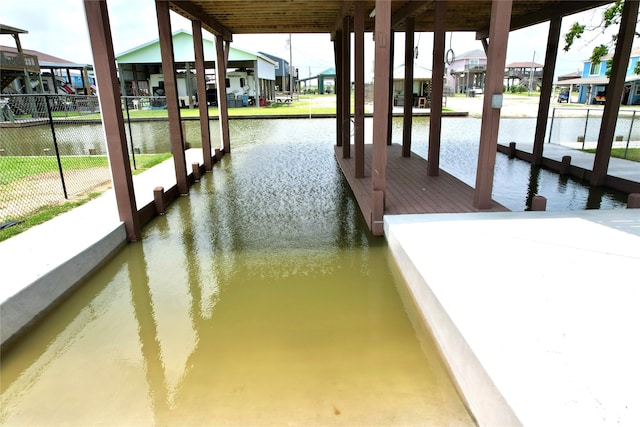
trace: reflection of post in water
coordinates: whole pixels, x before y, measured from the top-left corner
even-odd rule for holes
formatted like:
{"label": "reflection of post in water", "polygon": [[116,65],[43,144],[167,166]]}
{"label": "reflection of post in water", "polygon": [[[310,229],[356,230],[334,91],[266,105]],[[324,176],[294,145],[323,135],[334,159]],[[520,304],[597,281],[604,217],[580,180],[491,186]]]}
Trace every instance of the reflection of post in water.
{"label": "reflection of post in water", "polygon": [[168,399],[168,390],[165,375],[153,304],[142,243],[130,243],[130,254],[128,260],[128,268],[134,313],[138,326],[138,331],[147,381],[149,388],[149,396],[153,406],[152,410],[156,418],[157,424],[161,424],[169,412]]}
{"label": "reflection of post in water", "polygon": [[588,195],[585,208],[588,209],[600,209],[602,200],[603,192],[603,187],[592,185],[590,185],[588,191]]}
{"label": "reflection of post in water", "polygon": [[539,187],[539,181],[540,167],[531,165],[530,170],[530,177],[528,186],[525,211],[530,211],[531,209],[532,201],[534,196],[538,195]]}
{"label": "reflection of post in water", "polygon": [[[199,260],[195,242],[197,230],[195,228],[192,215],[194,211],[191,206],[191,198],[181,198],[178,202],[178,207],[181,226],[182,226],[181,239],[184,251],[185,266],[188,276],[188,280],[189,292],[191,296],[192,306],[190,310],[192,325],[194,332],[199,333],[197,328],[198,320],[202,318],[202,300],[201,277],[199,266]],[[203,218],[205,221],[206,222],[207,218]]]}

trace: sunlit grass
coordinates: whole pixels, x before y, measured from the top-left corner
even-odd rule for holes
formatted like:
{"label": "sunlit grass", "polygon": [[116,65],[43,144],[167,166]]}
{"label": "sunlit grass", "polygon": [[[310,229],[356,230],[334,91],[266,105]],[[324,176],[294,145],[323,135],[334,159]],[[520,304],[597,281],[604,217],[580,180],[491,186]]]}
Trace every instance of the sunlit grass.
{"label": "sunlit grass", "polygon": [[[37,179],[37,175],[52,172],[58,172],[58,165],[56,159],[51,157],[0,157],[0,185],[6,186],[8,183],[28,179]],[[0,230],[0,241],[5,240],[22,232],[36,225],[41,224],[57,216],[81,205],[99,196],[104,191],[95,191],[77,200],[67,201],[60,204],[43,206],[25,215],[5,219],[2,223],[16,222],[17,224]],[[108,167],[108,162],[106,156],[78,156],[70,159],[74,161],[70,167],[67,158],[62,158],[63,170],[80,169],[98,167]],[[161,153],[157,154],[136,154],[136,169],[131,168],[133,175],[139,174],[172,157],[171,153]]]}
{"label": "sunlit grass", "polygon": [[[640,162],[640,148],[628,148],[626,155],[626,160],[632,160],[630,161]],[[625,158],[625,148],[612,148],[611,153],[611,157],[620,158]],[[597,149],[586,149],[582,150],[590,153],[595,153]]]}

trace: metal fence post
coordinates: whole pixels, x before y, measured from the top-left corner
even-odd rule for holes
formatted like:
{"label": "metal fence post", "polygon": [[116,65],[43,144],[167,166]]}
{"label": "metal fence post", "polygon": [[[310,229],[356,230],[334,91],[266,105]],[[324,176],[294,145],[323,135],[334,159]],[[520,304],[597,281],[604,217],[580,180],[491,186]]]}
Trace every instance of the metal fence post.
{"label": "metal fence post", "polygon": [[546,143],[551,143],[551,139],[552,135],[554,121],[555,117],[556,107],[553,107],[552,115],[549,129],[549,133],[548,142]]}
{"label": "metal fence post", "polygon": [[585,126],[583,136],[582,146],[582,150],[584,150],[585,146],[586,136],[588,124],[589,116],[590,109],[587,109],[587,113],[585,121]]}
{"label": "metal fence post", "polygon": [[65,199],[68,199],[68,196],[65,182],[64,177],[60,154],[55,131],[51,109],[49,102],[49,95],[44,95],[47,112],[53,140],[59,170],[62,186],[63,191]]}
{"label": "metal fence post", "polygon": [[127,118],[128,129],[129,133],[129,138],[131,145],[131,152],[133,163],[134,169],[137,169],[135,156],[135,152],[133,143],[131,127],[131,121],[129,111],[128,103],[128,99],[127,97],[123,97],[123,101],[124,101]]}
{"label": "metal fence post", "polygon": [[629,130],[627,141],[623,158],[626,159],[628,154],[629,144],[630,146],[630,140],[634,123],[636,111],[634,109],[633,113]]}

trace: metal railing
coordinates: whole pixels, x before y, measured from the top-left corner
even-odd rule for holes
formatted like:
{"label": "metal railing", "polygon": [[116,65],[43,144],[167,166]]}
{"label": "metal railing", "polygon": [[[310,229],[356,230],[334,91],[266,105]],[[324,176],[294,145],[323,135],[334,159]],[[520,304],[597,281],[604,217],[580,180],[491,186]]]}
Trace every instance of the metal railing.
{"label": "metal railing", "polygon": [[16,71],[25,70],[32,72],[39,73],[40,68],[37,56],[18,52],[0,51],[0,68],[6,70],[12,70]]}
{"label": "metal railing", "polygon": [[[571,146],[575,148],[586,149],[597,147],[600,129],[602,124],[603,108],[577,108],[553,107],[547,138],[547,142]],[[627,158],[629,147],[640,147],[640,110],[620,109],[616,123],[611,125],[615,126],[613,148],[624,148],[623,158]]]}

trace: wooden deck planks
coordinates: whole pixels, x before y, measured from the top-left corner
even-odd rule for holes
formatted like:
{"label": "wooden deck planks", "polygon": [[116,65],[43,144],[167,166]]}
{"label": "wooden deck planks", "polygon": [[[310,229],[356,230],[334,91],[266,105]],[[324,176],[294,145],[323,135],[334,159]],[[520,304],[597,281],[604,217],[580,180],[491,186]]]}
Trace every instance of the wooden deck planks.
{"label": "wooden deck planks", "polygon": [[[480,211],[473,206],[474,189],[451,175],[441,170],[438,177],[427,177],[427,161],[414,153],[408,158],[402,157],[400,145],[395,144],[388,147],[385,215],[407,214],[442,213],[453,213],[476,212]],[[367,224],[371,230],[372,216],[372,186],[370,173],[371,169],[372,144],[365,144],[365,177],[356,179],[354,174],[355,168],[354,158],[342,159],[342,147],[335,147],[336,159],[352,190]],[[493,200],[490,210],[481,210],[488,212],[509,211],[504,207]]]}

